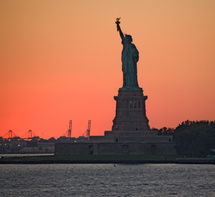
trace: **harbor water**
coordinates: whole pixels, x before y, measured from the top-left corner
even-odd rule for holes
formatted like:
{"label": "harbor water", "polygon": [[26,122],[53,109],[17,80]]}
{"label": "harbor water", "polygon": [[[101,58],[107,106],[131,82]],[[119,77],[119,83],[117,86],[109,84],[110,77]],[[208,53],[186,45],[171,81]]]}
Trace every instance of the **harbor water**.
{"label": "harbor water", "polygon": [[206,197],[215,196],[215,165],[195,165],[173,164],[150,164],[132,165],[110,164],[32,164],[28,165],[20,164],[2,164],[0,167],[0,196],[4,197],[8,196],[12,197],[47,196],[130,196],[154,196],[185,196],[204,196]]}

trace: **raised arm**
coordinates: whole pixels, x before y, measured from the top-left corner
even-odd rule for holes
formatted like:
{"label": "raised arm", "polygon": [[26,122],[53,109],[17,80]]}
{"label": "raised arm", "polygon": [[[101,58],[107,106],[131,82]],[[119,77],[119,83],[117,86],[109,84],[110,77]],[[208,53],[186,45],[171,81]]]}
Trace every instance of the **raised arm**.
{"label": "raised arm", "polygon": [[119,24],[120,24],[119,20],[116,21],[117,27],[117,31],[119,31],[120,36],[123,41],[124,37],[124,36],[121,29]]}

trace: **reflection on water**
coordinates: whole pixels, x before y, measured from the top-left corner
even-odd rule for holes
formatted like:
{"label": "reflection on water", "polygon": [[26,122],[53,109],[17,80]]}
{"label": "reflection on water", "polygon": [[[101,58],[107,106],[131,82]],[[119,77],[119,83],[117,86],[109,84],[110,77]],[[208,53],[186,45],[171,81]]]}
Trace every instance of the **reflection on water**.
{"label": "reflection on water", "polygon": [[189,165],[167,164],[154,164],[132,165],[106,164],[76,164],[24,165],[17,165],[11,164],[9,165],[0,165],[0,178],[1,192],[0,196],[154,196],[215,196],[215,165]]}

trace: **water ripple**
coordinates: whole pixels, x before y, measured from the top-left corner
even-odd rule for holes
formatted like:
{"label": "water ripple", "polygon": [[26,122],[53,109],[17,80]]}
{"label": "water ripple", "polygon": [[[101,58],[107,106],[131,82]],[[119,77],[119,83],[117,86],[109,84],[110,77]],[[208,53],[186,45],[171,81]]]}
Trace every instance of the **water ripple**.
{"label": "water ripple", "polygon": [[52,164],[50,165],[1,165],[0,172],[0,196],[4,197],[9,196],[23,197],[32,196],[87,196],[142,196],[174,196],[215,196],[215,174],[214,165],[195,165],[159,164],[129,165],[97,164]]}

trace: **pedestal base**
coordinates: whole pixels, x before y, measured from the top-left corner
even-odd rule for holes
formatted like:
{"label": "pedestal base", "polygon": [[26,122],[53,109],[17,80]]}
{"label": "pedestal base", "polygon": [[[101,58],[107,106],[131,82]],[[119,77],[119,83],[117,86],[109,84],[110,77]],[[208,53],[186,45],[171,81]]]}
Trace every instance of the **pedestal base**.
{"label": "pedestal base", "polygon": [[136,90],[124,90],[120,89],[119,92],[118,96],[113,97],[116,101],[116,115],[113,121],[112,131],[149,131],[150,129],[148,123],[148,119],[146,116],[145,101],[147,98],[147,96],[144,96],[143,93],[142,89]]}

